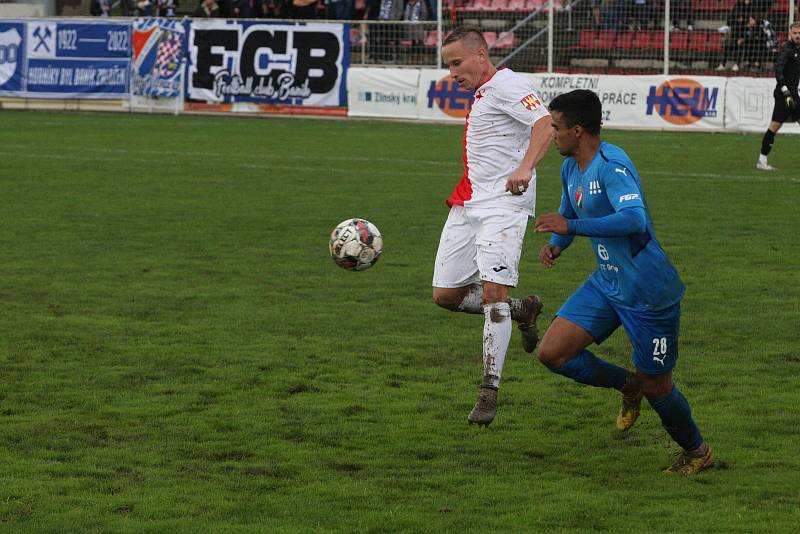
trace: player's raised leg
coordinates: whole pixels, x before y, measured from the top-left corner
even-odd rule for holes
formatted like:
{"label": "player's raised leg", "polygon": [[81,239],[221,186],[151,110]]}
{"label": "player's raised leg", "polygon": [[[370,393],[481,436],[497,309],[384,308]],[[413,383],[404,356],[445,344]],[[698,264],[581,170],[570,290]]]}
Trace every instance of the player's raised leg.
{"label": "player's raised leg", "polygon": [[639,415],[642,395],[641,389],[633,373],[600,358],[585,348],[595,341],[588,331],[564,318],[557,317],[546,332],[539,350],[539,359],[550,371],[570,378],[582,384],[605,388],[615,388],[623,394],[622,407],[617,417],[617,427],[621,430],[627,430],[632,427]]}

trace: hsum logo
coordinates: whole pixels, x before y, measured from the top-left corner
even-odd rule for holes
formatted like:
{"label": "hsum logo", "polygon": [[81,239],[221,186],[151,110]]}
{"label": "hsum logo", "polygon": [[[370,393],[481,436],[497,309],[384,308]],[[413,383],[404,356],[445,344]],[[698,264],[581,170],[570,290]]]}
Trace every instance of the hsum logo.
{"label": "hsum logo", "polygon": [[711,89],[704,87],[697,81],[690,79],[674,79],[666,81],[659,86],[651,86],[647,100],[647,115],[652,115],[654,111],[667,122],[677,125],[686,125],[694,123],[705,117],[717,117],[717,99],[719,89],[715,87]]}

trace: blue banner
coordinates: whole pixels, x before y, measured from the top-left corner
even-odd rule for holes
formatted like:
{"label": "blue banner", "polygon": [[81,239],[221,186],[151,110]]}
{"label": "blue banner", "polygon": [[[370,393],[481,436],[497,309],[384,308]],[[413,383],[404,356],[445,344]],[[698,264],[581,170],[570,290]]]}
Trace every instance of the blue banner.
{"label": "blue banner", "polygon": [[131,31],[129,22],[92,21],[66,22],[45,19],[12,22],[0,21],[0,94],[25,97],[62,98],[115,98],[128,97],[130,90],[129,76],[131,57]]}
{"label": "blue banner", "polygon": [[158,97],[178,97],[182,91],[181,76],[185,55],[185,26],[179,21],[163,18],[137,19],[133,23],[132,41],[133,45],[132,94],[141,96]]}

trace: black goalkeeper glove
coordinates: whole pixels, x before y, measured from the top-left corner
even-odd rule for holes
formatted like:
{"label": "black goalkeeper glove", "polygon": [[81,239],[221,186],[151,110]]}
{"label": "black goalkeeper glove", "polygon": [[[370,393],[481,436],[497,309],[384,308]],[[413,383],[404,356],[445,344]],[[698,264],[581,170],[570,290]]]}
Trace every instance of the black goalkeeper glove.
{"label": "black goalkeeper glove", "polygon": [[781,87],[781,90],[785,99],[787,110],[793,111],[797,108],[797,104],[789,89],[785,85]]}

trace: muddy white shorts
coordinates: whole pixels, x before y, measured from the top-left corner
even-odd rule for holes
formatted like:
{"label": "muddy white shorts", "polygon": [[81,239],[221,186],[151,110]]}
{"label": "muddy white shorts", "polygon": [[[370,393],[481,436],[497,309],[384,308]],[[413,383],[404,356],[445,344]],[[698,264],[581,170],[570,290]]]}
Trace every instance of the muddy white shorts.
{"label": "muddy white shorts", "polygon": [[443,288],[463,287],[483,280],[514,287],[518,282],[519,264],[528,218],[527,213],[516,210],[468,208],[455,204],[451,209],[442,232],[436,258],[433,279],[433,286]]}

